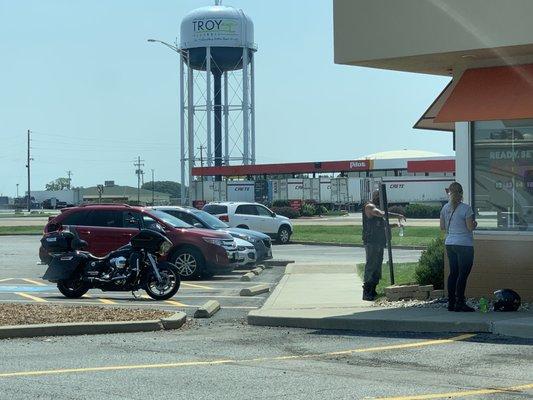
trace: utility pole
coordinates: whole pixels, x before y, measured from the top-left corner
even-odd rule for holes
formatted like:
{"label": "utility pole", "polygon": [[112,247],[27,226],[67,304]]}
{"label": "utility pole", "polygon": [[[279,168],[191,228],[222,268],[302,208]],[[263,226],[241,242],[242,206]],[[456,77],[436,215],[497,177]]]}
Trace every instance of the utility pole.
{"label": "utility pole", "polygon": [[71,170],[67,171],[68,181],[68,187],[67,187],[70,191],[71,187],[71,176],[73,175],[71,171],[69,171]]}
{"label": "utility pole", "polygon": [[31,132],[28,128],[27,133],[27,165],[26,163],[27,171],[27,185],[28,193],[27,202],[28,212],[31,212],[31,161],[33,160],[30,155],[30,145],[31,139],[30,134],[31,136]]}
{"label": "utility pole", "polygon": [[143,173],[141,167],[144,166],[144,161],[146,160],[141,160],[140,156],[138,156],[137,160],[134,164],[137,168],[135,172],[137,176],[138,183],[137,194],[137,203],[139,206],[140,202],[140,192],[141,180],[141,176]]}
{"label": "utility pole", "polygon": [[17,183],[16,186],[16,196],[18,200],[19,194],[19,183]]}
{"label": "utility pole", "polygon": [[152,185],[152,206],[155,205],[154,196],[155,185],[154,178],[154,169],[151,169]]}

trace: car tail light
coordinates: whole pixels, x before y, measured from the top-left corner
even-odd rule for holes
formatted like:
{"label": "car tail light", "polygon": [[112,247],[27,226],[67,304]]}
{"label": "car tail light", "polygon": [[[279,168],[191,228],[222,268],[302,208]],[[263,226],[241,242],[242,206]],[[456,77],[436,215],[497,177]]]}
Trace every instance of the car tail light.
{"label": "car tail light", "polygon": [[229,222],[229,218],[228,215],[221,215],[218,217],[221,221],[225,222]]}

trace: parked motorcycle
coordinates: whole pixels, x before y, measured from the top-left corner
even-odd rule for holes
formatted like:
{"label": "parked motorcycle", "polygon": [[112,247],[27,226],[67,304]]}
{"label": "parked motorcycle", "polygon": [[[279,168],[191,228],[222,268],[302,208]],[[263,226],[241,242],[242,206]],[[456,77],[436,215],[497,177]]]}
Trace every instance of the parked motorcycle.
{"label": "parked motorcycle", "polygon": [[176,267],[172,263],[158,261],[156,257],[166,255],[172,246],[172,242],[165,236],[157,231],[144,229],[131,238],[130,244],[122,247],[103,257],[97,257],[86,251],[87,242],[80,240],[75,231],[66,227],[62,229],[48,234],[42,238],[41,243],[50,256],[47,263],[48,267],[44,275],[43,279],[57,284],[58,289],[67,298],[80,298],[90,289],[96,288],[105,291],[136,291],[140,289],[145,290],[150,297],[156,300],[166,300],[175,295],[180,285],[180,276]]}

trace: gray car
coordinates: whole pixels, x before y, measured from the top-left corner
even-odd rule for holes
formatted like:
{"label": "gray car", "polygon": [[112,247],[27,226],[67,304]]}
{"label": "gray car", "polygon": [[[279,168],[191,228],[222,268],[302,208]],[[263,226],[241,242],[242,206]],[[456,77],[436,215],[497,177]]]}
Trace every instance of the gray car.
{"label": "gray car", "polygon": [[189,208],[174,206],[160,206],[151,208],[162,211],[174,216],[187,223],[196,227],[200,228],[225,231],[229,233],[231,236],[245,240],[253,244],[256,250],[257,262],[259,263],[264,260],[272,258],[272,248],[271,239],[268,235],[252,230],[237,228],[232,228],[214,216],[204,211],[193,208]]}

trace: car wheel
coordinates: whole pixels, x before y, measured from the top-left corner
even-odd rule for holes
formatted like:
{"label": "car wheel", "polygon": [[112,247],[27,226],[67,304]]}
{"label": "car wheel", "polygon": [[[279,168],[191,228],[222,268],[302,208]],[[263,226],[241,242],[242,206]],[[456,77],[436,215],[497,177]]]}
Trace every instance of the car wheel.
{"label": "car wheel", "polygon": [[284,226],[281,226],[278,232],[277,239],[277,241],[281,244],[288,244],[290,241],[291,231],[288,227]]}
{"label": "car wheel", "polygon": [[202,265],[202,256],[197,250],[185,248],[186,249],[181,249],[174,253],[170,260],[170,261],[176,268],[180,275],[181,279],[191,279],[199,276],[201,271]]}

